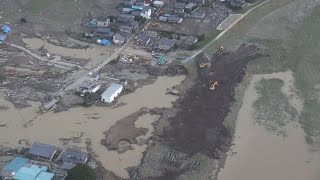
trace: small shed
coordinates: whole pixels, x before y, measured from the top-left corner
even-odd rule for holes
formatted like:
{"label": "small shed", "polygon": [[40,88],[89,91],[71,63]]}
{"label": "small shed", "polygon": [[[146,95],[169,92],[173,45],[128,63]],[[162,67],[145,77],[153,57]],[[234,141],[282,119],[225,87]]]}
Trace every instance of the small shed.
{"label": "small shed", "polygon": [[121,93],[123,89],[123,85],[114,83],[112,83],[101,95],[101,100],[104,102],[108,103],[112,103],[117,96]]}

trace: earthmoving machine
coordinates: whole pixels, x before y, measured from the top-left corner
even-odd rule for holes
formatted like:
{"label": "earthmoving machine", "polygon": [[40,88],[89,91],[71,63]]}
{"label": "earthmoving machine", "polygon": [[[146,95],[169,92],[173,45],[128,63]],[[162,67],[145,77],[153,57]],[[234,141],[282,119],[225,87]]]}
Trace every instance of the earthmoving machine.
{"label": "earthmoving machine", "polygon": [[214,91],[218,85],[218,82],[216,80],[214,83],[210,85],[209,89],[212,91]]}
{"label": "earthmoving machine", "polygon": [[161,28],[161,24],[157,22],[155,22],[151,25],[156,28]]}
{"label": "earthmoving machine", "polygon": [[206,68],[210,67],[211,63],[200,63],[199,66],[201,68]]}
{"label": "earthmoving machine", "polygon": [[159,57],[157,64],[158,62],[158,65],[165,65],[163,64],[167,63],[167,59],[163,54],[161,57],[160,55],[160,59]]}

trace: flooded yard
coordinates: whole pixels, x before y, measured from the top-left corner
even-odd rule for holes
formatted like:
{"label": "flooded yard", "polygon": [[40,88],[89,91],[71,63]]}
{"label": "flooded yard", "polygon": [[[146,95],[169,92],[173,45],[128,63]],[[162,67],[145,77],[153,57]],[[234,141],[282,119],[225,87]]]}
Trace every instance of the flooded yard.
{"label": "flooded yard", "polygon": [[253,104],[258,100],[259,96],[256,89],[257,83],[263,79],[268,80],[275,78],[283,81],[284,85],[281,89],[282,93],[291,99],[289,104],[299,112],[301,111],[302,107],[300,100],[289,90],[293,85],[293,77],[291,71],[278,73],[254,75],[244,95],[243,102],[238,115],[237,126],[233,145],[228,153],[228,156],[224,168],[221,169],[217,180],[250,180],[254,179],[265,180],[275,179],[284,180],[320,180],[320,175],[319,171],[320,163],[320,151],[312,151],[311,147],[305,142],[305,134],[303,130],[297,122],[293,120],[286,124],[284,128],[286,132],[286,136],[280,136],[271,131],[267,130],[264,126],[258,124],[256,119],[253,118],[254,110]]}
{"label": "flooded yard", "polygon": [[[121,96],[117,102],[126,104],[117,108],[95,107],[83,108],[81,107],[73,108],[65,112],[56,113],[50,112],[40,115],[37,114],[39,104],[31,101],[32,107],[19,110],[6,100],[0,98],[0,105],[9,107],[9,109],[0,111],[2,117],[0,123],[4,125],[0,127],[0,144],[10,147],[18,147],[27,145],[20,140],[29,144],[36,141],[56,145],[60,147],[67,146],[73,146],[85,148],[87,143],[89,143],[94,153],[105,168],[124,178],[128,178],[128,173],[125,169],[139,164],[147,145],[132,145],[133,149],[120,154],[116,151],[110,151],[99,142],[104,138],[103,132],[106,131],[119,120],[137,111],[143,107],[153,108],[158,107],[171,107],[173,102],[179,97],[165,94],[167,89],[180,84],[184,80],[185,76],[178,76],[174,77],[159,77],[155,83],[138,89],[133,93]],[[157,119],[152,116],[143,116],[135,126],[151,127],[148,118]],[[141,120],[145,120],[148,122],[142,123]],[[154,129],[149,129],[150,134]],[[149,133],[145,138],[149,137]]]}
{"label": "flooded yard", "polygon": [[[49,53],[65,57],[68,57],[80,59],[90,60],[86,66],[87,67],[94,67],[100,63],[98,62],[100,62],[105,59],[114,51],[115,47],[111,45],[112,46],[103,46],[95,44],[87,44],[88,47],[83,49],[69,48],[52,44],[44,40],[37,38],[24,38],[23,41],[28,49],[31,49],[35,51],[40,50],[41,48],[45,49]],[[80,44],[77,41],[76,44]],[[81,46],[85,46],[82,43]]]}

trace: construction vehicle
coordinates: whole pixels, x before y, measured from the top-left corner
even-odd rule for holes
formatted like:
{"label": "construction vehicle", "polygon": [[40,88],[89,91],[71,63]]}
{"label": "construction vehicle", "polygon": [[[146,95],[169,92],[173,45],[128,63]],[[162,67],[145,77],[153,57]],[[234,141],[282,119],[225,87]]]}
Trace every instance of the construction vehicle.
{"label": "construction vehicle", "polygon": [[157,22],[155,22],[151,24],[153,25],[151,26],[161,28],[161,24]]}
{"label": "construction vehicle", "polygon": [[215,87],[218,86],[218,82],[216,80],[214,83],[210,85],[209,89],[212,91],[213,91],[217,88]]}
{"label": "construction vehicle", "polygon": [[167,61],[166,57],[163,55],[161,56],[160,57],[158,61],[158,65],[164,65]]}
{"label": "construction vehicle", "polygon": [[200,63],[199,66],[201,68],[206,68],[210,67],[211,63]]}

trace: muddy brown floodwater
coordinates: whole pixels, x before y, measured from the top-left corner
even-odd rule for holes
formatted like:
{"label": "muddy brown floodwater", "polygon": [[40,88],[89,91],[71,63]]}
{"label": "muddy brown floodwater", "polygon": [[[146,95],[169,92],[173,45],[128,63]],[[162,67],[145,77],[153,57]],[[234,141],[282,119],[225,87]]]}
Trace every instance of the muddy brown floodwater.
{"label": "muddy brown floodwater", "polygon": [[[320,174],[319,170],[320,164],[320,152],[312,152],[310,148],[305,142],[305,134],[301,127],[296,123],[293,122],[287,125],[286,129],[287,133],[287,137],[279,136],[254,123],[254,118],[251,116],[254,110],[252,106],[258,97],[257,91],[255,89],[255,84],[264,78],[265,79],[276,78],[283,80],[285,84],[281,91],[288,96],[289,94],[288,87],[293,86],[293,77],[291,71],[286,72],[258,75],[254,75],[245,93],[243,102],[240,110],[238,116],[236,132],[234,142],[235,145],[231,147],[224,168],[220,170],[218,180],[268,180],[272,179],[287,180],[320,180]],[[301,108],[301,102],[297,99],[290,104],[299,111]]]}
{"label": "muddy brown floodwater", "polygon": [[[70,109],[69,111],[57,113],[50,112],[40,115],[37,114],[39,103],[31,103],[32,107],[19,110],[14,108],[12,104],[0,98],[0,105],[10,107],[5,111],[1,111],[0,124],[6,124],[6,126],[0,128],[0,144],[10,147],[14,146],[19,147],[26,144],[19,144],[19,140],[23,139],[31,143],[37,141],[56,145],[60,147],[67,146],[74,146],[86,148],[86,141],[90,141],[93,153],[106,169],[111,171],[123,178],[129,178],[126,168],[138,165],[140,162],[147,145],[132,145],[133,149],[120,154],[115,151],[110,151],[99,142],[104,138],[103,132],[107,131],[112,126],[119,120],[133,113],[138,111],[143,107],[153,108],[158,107],[171,107],[178,97],[166,94],[167,89],[180,84],[185,78],[185,76],[165,77],[158,78],[154,84],[144,86],[138,89],[133,93],[121,96],[117,102],[126,104],[116,108],[94,107],[84,108],[80,107]],[[145,125],[138,122],[137,126],[142,126],[148,128],[149,121]],[[155,118],[146,116],[142,120],[145,118]],[[150,128],[150,132],[154,131]]]}

